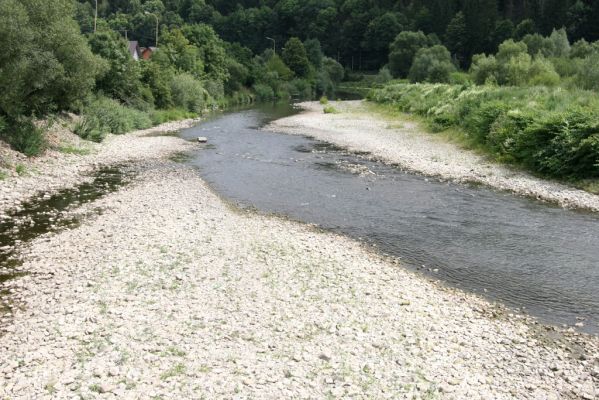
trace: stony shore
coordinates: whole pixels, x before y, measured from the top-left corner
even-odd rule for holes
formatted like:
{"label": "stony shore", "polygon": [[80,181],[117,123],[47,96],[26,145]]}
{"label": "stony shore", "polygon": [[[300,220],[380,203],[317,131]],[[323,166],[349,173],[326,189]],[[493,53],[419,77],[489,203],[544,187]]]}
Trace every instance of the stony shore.
{"label": "stony shore", "polygon": [[309,136],[345,147],[353,151],[367,152],[386,162],[397,164],[408,170],[431,176],[463,183],[476,183],[557,204],[563,207],[586,209],[599,212],[599,196],[561,184],[537,178],[525,173],[491,161],[470,151],[466,151],[432,134],[426,134],[416,122],[390,119],[372,113],[362,101],[330,102],[341,113],[333,114],[324,114],[322,105],[317,102],[307,102],[298,104],[304,111],[299,114],[272,122],[266,129],[275,131]]}
{"label": "stony shore", "polygon": [[[165,134],[192,126],[199,121],[191,119],[166,123],[149,129],[132,132],[126,135],[109,135],[103,143],[94,143],[81,140],[68,130],[58,127],[49,133],[49,141],[54,145],[40,157],[28,158],[12,150],[4,143],[0,141],[0,172],[9,173],[7,177],[0,181],[0,216],[6,209],[19,207],[22,202],[37,194],[55,192],[60,189],[69,187],[90,179],[89,173],[102,166],[130,162],[159,157],[175,152],[189,150],[190,144],[180,140],[175,136],[161,136]],[[14,171],[16,165],[22,166],[24,173],[20,175]]]}
{"label": "stony shore", "polygon": [[[227,398],[234,399],[328,398],[559,399],[595,399],[599,394],[599,339],[572,332],[558,333],[523,316],[511,315],[477,297],[447,288],[402,268],[394,261],[381,258],[353,240],[284,219],[236,210],[212,192],[194,169],[149,155],[138,157],[139,172],[132,184],[76,211],[102,209],[102,214],[92,213],[78,228],[46,235],[31,242],[24,253],[24,267],[28,275],[8,282],[4,288],[23,303],[0,335],[0,399],[84,398],[165,399]],[[142,142],[158,139],[137,135],[120,139],[129,141],[120,151],[136,153],[140,147],[164,155],[192,145],[175,137],[163,137],[160,148]]]}

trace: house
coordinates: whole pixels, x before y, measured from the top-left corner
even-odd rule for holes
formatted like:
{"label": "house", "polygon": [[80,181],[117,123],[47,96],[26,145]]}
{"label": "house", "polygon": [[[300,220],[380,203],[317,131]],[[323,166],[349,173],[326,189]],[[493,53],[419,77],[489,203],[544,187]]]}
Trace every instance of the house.
{"label": "house", "polygon": [[146,47],[148,48],[142,47],[141,50],[141,58],[144,60],[149,60],[157,49],[156,47]]}
{"label": "house", "polygon": [[128,48],[130,53],[134,60],[139,61],[141,57],[141,49],[139,45],[138,41],[129,41]]}

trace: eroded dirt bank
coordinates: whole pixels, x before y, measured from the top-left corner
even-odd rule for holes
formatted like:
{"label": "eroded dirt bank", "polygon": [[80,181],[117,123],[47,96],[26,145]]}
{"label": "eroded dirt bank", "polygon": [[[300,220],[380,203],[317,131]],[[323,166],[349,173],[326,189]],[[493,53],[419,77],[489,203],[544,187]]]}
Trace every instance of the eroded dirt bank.
{"label": "eroded dirt bank", "polygon": [[561,184],[544,180],[493,162],[472,152],[464,150],[433,135],[422,132],[418,124],[408,121],[391,120],[369,111],[362,101],[331,102],[340,113],[334,114],[324,114],[322,105],[317,102],[308,102],[298,104],[304,111],[300,114],[274,121],[265,128],[268,130],[309,136],[345,147],[353,151],[368,152],[386,162],[395,163],[406,169],[427,175],[460,182],[473,182],[558,204],[564,207],[588,209],[599,212],[599,196]]}

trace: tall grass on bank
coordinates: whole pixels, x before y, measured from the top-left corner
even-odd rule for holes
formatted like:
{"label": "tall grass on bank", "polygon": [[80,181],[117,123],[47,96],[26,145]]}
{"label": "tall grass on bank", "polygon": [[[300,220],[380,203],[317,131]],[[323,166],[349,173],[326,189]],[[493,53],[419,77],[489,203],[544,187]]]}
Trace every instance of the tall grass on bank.
{"label": "tall grass on bank", "polygon": [[559,88],[533,87],[525,88],[485,86],[471,86],[436,84],[394,84],[369,92],[368,99],[377,103],[387,104],[399,111],[424,117],[435,131],[441,131],[456,127],[473,142],[502,161],[518,164],[532,171],[546,176],[563,179],[594,179],[599,177],[599,99],[594,93],[578,90],[567,90]]}
{"label": "tall grass on bank", "polygon": [[83,138],[97,142],[101,142],[108,133],[117,134],[123,134],[136,129],[145,129],[152,126],[152,122],[149,113],[124,106],[115,100],[103,97],[99,97],[90,103],[84,110],[82,120],[76,125],[74,130],[76,134]]}

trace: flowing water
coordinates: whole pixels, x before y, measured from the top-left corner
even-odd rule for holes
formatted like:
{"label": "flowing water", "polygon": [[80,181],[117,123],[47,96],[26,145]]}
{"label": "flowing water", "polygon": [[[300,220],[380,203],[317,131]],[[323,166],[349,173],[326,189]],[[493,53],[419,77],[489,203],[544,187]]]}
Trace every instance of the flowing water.
{"label": "flowing water", "polygon": [[353,154],[331,145],[305,137],[265,132],[259,129],[265,122],[293,113],[291,106],[264,106],[259,108],[222,114],[181,133],[183,138],[208,137],[210,145],[194,154],[188,162],[198,167],[201,174],[217,192],[244,207],[254,207],[262,211],[282,214],[367,241],[384,252],[401,258],[405,265],[419,269],[452,285],[481,294],[515,308],[519,308],[547,323],[572,325],[584,319],[583,331],[599,334],[599,215],[566,210],[490,189],[441,182],[371,160],[363,155]]}

